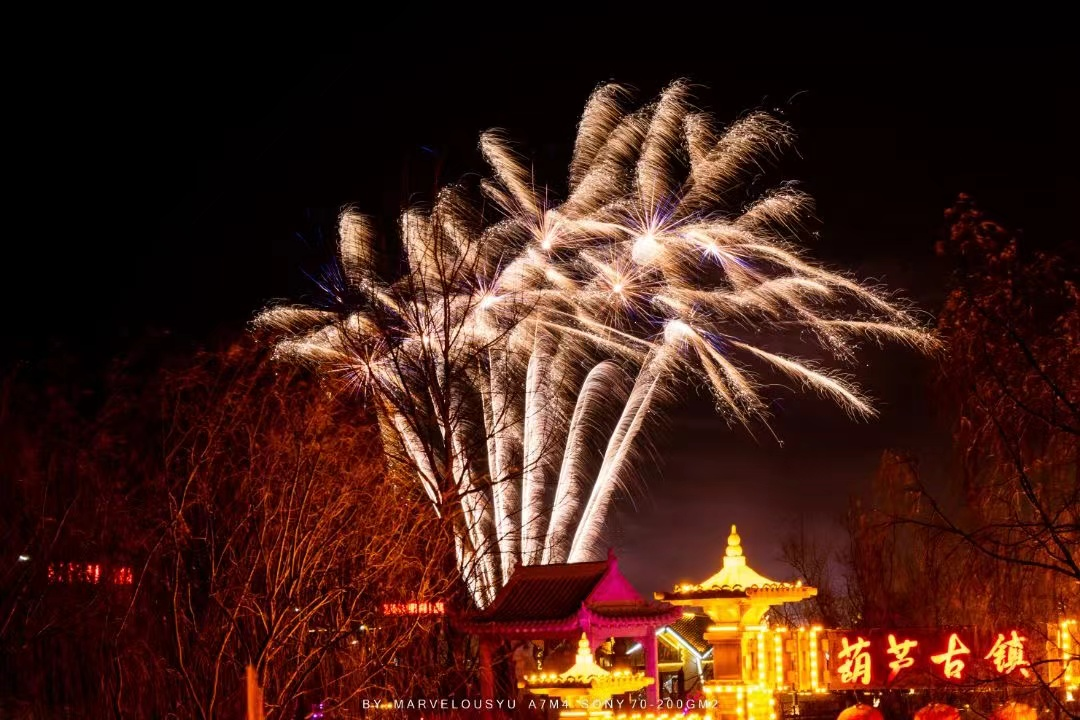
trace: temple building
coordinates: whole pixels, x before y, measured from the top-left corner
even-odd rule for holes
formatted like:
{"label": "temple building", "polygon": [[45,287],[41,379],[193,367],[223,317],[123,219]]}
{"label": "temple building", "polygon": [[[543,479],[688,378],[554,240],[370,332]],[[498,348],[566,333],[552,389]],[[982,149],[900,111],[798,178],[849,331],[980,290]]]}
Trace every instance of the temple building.
{"label": "temple building", "polygon": [[[818,685],[817,653],[810,650],[817,644],[817,632],[812,629],[804,641],[800,643],[800,632],[791,632],[786,628],[771,629],[764,623],[766,614],[774,605],[801,601],[817,594],[817,589],[798,583],[778,582],[765,577],[749,567],[741,545],[741,539],[733,524],[720,571],[698,584],[682,584],[672,591],[655,593],[656,599],[679,606],[700,608],[710,621],[702,638],[711,646],[711,678],[702,684],[705,695],[716,697],[716,717],[767,718],[776,719],[774,692],[782,690],[816,689]],[[805,664],[799,660],[804,653],[806,657]],[[799,677],[805,667],[806,678]]]}
{"label": "temple building", "polygon": [[[518,663],[518,672],[562,672],[569,667],[551,667],[560,663],[551,656],[553,648],[576,642],[584,635],[591,653],[604,646],[614,658],[613,645],[640,644],[644,659],[644,676],[649,679],[646,689],[647,700],[656,705],[659,676],[657,630],[682,618],[682,611],[668,603],[645,600],[619,571],[616,557],[610,551],[605,561],[567,564],[519,566],[488,608],[467,618],[460,626],[480,638],[481,694],[490,697],[495,692],[490,660],[493,645],[501,641],[532,644],[538,651],[529,668],[529,657]],[[574,656],[565,658],[567,666],[581,658]]]}
{"label": "temple building", "polygon": [[[877,627],[835,628],[770,626],[769,611],[782,604],[802,602],[818,592],[801,582],[778,582],[762,575],[749,566],[737,529],[732,526],[720,570],[698,584],[681,584],[647,602],[621,574],[614,554],[600,562],[519,567],[488,609],[468,616],[461,625],[479,638],[481,695],[494,697],[492,650],[498,645],[513,662],[516,687],[532,696],[562,701],[547,716],[625,719],[640,717],[697,717],[701,720],[776,720],[782,715],[836,716],[855,690],[879,699],[887,692],[984,692],[987,687],[1021,689],[1047,684],[1059,697],[1062,707],[1076,707],[1080,680],[1078,621],[1067,617],[1040,630],[1036,627]],[[636,696],[644,688],[647,698]]]}

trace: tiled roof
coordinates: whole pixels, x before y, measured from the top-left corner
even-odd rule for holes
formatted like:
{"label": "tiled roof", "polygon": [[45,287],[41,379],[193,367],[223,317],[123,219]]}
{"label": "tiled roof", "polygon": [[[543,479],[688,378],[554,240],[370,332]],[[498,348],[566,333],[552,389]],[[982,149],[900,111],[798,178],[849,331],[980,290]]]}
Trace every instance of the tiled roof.
{"label": "tiled roof", "polygon": [[672,612],[672,607],[666,603],[650,602],[643,601],[632,603],[588,603],[587,608],[597,615],[609,618],[651,618],[663,614]]}
{"label": "tiled roof", "polygon": [[514,622],[563,619],[576,614],[593,589],[602,578],[608,566],[606,561],[582,563],[519,566],[492,606],[474,619],[481,622]]}
{"label": "tiled roof", "polygon": [[800,582],[792,583],[774,581],[761,575],[748,566],[736,527],[732,525],[722,569],[713,576],[698,584],[680,584],[670,593],[655,593],[654,597],[661,600],[683,601],[698,599],[727,599],[760,597],[765,599],[790,598],[795,600],[816,595],[816,589],[804,585]]}
{"label": "tiled roof", "polygon": [[692,646],[700,653],[705,653],[711,645],[704,638],[704,634],[711,623],[710,619],[706,616],[694,615],[690,617],[683,617],[671,623],[669,628]]}

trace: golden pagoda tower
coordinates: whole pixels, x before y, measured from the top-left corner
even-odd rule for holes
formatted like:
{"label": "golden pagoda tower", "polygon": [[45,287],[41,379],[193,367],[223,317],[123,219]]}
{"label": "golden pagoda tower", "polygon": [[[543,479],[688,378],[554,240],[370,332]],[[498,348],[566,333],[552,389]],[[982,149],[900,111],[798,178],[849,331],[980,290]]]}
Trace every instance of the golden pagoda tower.
{"label": "golden pagoda tower", "polygon": [[[816,588],[797,583],[778,582],[765,577],[748,566],[736,527],[732,525],[721,570],[699,584],[684,584],[676,586],[673,592],[657,592],[655,597],[675,605],[701,608],[712,622],[703,637],[713,648],[713,675],[704,685],[704,692],[718,701],[714,716],[738,718],[742,720],[776,720],[774,692],[785,689],[818,689],[816,653],[808,652],[812,677],[805,680],[799,676],[801,646],[795,638],[788,640],[788,628],[770,628],[762,622],[770,607],[785,603],[802,601],[817,594]],[[809,649],[816,634],[812,629]]]}

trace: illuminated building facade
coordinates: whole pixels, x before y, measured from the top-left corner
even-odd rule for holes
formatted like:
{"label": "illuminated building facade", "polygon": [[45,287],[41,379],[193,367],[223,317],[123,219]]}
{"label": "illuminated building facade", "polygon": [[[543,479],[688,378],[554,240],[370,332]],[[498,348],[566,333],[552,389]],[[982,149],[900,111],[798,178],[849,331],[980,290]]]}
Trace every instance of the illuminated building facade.
{"label": "illuminated building facade", "polygon": [[[1041,628],[978,628],[966,627],[825,629],[821,627],[769,626],[766,615],[772,607],[813,597],[818,591],[799,582],[778,582],[762,576],[748,565],[739,535],[733,525],[720,572],[700,583],[679,585],[671,592],[657,592],[655,604],[644,601],[620,574],[613,554],[605,562],[521,567],[490,608],[470,620],[466,627],[486,640],[531,639],[550,649],[552,640],[579,639],[574,673],[549,655],[538,669],[533,657],[517,669],[521,688],[531,693],[572,699],[583,707],[562,706],[560,717],[633,717],[614,706],[597,707],[588,703],[626,691],[631,678],[645,678],[650,708],[662,697],[667,700],[654,713],[675,709],[671,701],[686,702],[679,711],[714,720],[776,720],[781,715],[779,701],[827,705],[849,691],[984,689],[991,686],[1035,686],[1042,678],[1059,691],[1066,706],[1075,707],[1080,681],[1080,645],[1076,620],[1067,619]],[[579,669],[600,667],[586,683]],[[599,649],[602,655],[598,664],[593,653]]]}
{"label": "illuminated building facade", "polygon": [[679,606],[700,608],[711,621],[703,636],[712,648],[711,678],[702,684],[706,697],[713,701],[716,717],[730,716],[750,720],[776,717],[774,693],[783,690],[816,690],[820,685],[820,670],[815,652],[819,629],[793,633],[786,628],[770,628],[763,623],[769,608],[785,603],[800,601],[815,595],[817,589],[797,583],[783,583],[766,578],[748,566],[736,528],[732,526],[722,567],[717,573],[700,583],[680,585],[671,592],[657,592],[656,598]]}
{"label": "illuminated building facade", "polygon": [[839,630],[814,627],[792,628],[767,625],[766,615],[772,606],[812,598],[818,591],[801,583],[780,583],[764,577],[748,566],[738,533],[733,525],[721,571],[699,584],[682,584],[670,592],[656,592],[656,598],[678,606],[700,608],[711,622],[702,636],[711,646],[710,676],[702,685],[714,717],[735,720],[777,720],[777,694],[814,696],[836,691],[989,687],[996,680],[1013,686],[1039,683],[1034,666],[1046,667],[1043,677],[1060,690],[1066,703],[1075,703],[1080,673],[1080,661],[1076,656],[1076,620],[1065,620],[1046,628],[882,628]]}
{"label": "illuminated building facade", "polygon": [[534,695],[546,696],[555,700],[561,717],[602,718],[606,720],[614,715],[615,706],[612,702],[612,696],[635,692],[655,683],[655,679],[643,673],[636,673],[626,670],[609,671],[597,665],[588,635],[583,632],[579,640],[574,665],[560,673],[533,673],[520,680],[518,686]]}

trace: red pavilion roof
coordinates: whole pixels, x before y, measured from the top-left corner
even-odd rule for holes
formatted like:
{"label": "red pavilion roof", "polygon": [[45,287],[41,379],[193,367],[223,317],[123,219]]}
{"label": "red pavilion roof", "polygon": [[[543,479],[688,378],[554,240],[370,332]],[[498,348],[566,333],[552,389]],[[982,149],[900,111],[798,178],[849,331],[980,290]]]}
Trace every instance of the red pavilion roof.
{"label": "red pavilion roof", "polygon": [[464,627],[475,632],[507,634],[580,633],[582,629],[597,624],[613,627],[642,626],[663,626],[681,617],[681,611],[670,604],[645,600],[621,574],[614,555],[609,553],[607,561],[578,563],[520,566],[487,609],[465,619]]}
{"label": "red pavilion roof", "polygon": [[607,571],[609,563],[600,561],[583,563],[524,566],[519,567],[488,609],[473,618],[476,622],[513,622],[562,619],[573,615],[578,611]]}

